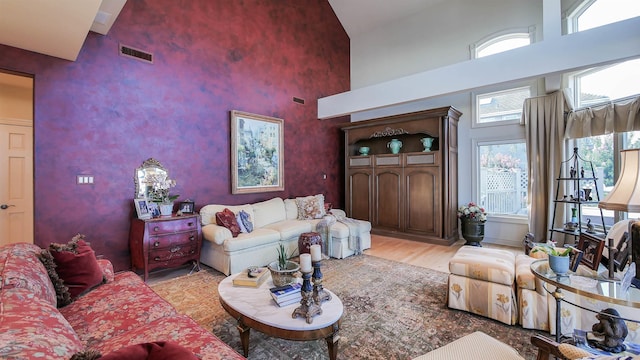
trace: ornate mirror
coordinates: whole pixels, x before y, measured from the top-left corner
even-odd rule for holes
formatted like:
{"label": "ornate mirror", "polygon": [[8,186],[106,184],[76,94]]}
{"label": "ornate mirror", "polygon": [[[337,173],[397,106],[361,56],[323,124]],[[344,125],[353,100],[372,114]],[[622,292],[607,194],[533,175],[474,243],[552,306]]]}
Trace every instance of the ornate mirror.
{"label": "ornate mirror", "polygon": [[143,162],[141,166],[137,168],[134,175],[135,191],[134,198],[149,198],[149,192],[151,185],[147,183],[149,179],[157,178],[164,179],[168,178],[168,171],[164,168],[160,162],[152,158],[150,158]]}

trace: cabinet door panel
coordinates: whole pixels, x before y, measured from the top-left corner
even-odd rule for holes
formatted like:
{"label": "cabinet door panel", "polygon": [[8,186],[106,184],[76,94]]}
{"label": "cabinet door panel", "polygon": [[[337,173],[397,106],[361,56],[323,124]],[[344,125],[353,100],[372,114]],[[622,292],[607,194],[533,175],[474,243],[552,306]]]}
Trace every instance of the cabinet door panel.
{"label": "cabinet door panel", "polygon": [[372,171],[369,167],[368,169],[355,169],[350,171],[348,180],[347,207],[346,211],[350,217],[371,222],[372,218],[372,175]]}
{"label": "cabinet door panel", "polygon": [[376,215],[374,218],[374,226],[394,230],[401,230],[402,211],[401,207],[402,189],[402,169],[398,168],[388,168],[390,169],[378,170],[375,173],[376,192],[375,197],[377,199],[376,210]]}
{"label": "cabinet door panel", "polygon": [[435,236],[441,236],[441,192],[439,184],[439,167],[426,167],[424,168],[417,168],[405,169],[404,173],[406,214],[404,223],[406,232]]}

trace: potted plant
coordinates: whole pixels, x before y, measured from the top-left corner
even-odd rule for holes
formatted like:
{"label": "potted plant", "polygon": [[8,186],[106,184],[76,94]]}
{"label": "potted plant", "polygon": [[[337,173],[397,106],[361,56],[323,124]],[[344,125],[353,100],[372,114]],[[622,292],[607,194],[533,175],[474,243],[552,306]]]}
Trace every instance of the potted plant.
{"label": "potted plant", "polygon": [[460,206],[457,211],[457,215],[461,222],[461,230],[462,236],[466,241],[465,245],[477,246],[481,246],[480,243],[484,237],[484,225],[487,218],[487,214],[484,208],[480,207],[475,202],[469,202],[468,204]]}
{"label": "potted plant", "polygon": [[161,215],[167,216],[172,214],[174,201],[180,196],[178,195],[170,195],[170,188],[175,187],[177,183],[176,180],[169,179],[166,175],[160,174],[150,174],[145,177],[145,182],[149,188],[149,196],[151,201],[158,203],[160,209]]}
{"label": "potted plant", "polygon": [[547,244],[541,244],[532,249],[531,253],[543,252],[548,255],[549,263],[549,267],[558,275],[562,275],[566,274],[569,269],[570,263],[570,258],[571,248],[563,248],[557,247]]}
{"label": "potted plant", "polygon": [[273,282],[275,286],[282,286],[297,282],[297,274],[299,270],[299,264],[293,261],[288,260],[290,256],[287,253],[283,244],[280,243],[277,251],[278,255],[278,260],[270,263],[268,267],[271,273]]}

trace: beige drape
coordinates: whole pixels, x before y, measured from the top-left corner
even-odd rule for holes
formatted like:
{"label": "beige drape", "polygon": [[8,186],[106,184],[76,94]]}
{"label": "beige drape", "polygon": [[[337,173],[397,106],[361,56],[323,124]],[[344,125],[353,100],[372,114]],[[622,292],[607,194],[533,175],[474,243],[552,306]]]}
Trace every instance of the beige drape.
{"label": "beige drape", "polygon": [[602,135],[605,134],[616,133],[640,130],[640,95],[632,98],[618,101],[590,108],[581,109],[569,112],[566,122],[565,138],[571,139]]}
{"label": "beige drape", "polygon": [[[548,238],[551,221],[556,185],[556,180],[564,154],[565,143],[564,134],[565,124],[564,115],[566,104],[564,95],[562,91],[558,91],[549,95],[526,99],[524,103],[521,122],[525,125],[529,180],[528,187],[529,222],[529,231],[533,233],[537,241],[544,241]],[[562,223],[563,214],[559,212],[556,216],[556,223]]]}

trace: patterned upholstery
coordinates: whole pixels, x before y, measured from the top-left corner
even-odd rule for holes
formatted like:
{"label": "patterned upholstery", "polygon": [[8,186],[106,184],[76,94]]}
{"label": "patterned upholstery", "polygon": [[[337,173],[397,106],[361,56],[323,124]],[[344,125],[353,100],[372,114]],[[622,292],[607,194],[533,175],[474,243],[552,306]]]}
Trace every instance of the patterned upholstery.
{"label": "patterned upholstery", "polygon": [[449,262],[449,269],[450,273],[448,281],[449,292],[447,301],[450,308],[459,309],[494,319],[510,325],[515,324],[518,318],[518,311],[514,289],[515,269],[515,256],[511,251],[467,246],[463,246],[456,253]]}
{"label": "patterned upholstery", "polygon": [[515,349],[482,332],[478,331],[456,340],[446,345],[412,360],[442,360],[457,359],[461,360],[470,359],[515,360],[524,359]]}
{"label": "patterned upholstery", "polygon": [[523,328],[534,329],[549,331],[550,327],[549,323],[550,319],[549,314],[548,295],[542,286],[542,282],[534,276],[530,269],[531,263],[539,259],[523,254],[516,255],[516,274],[517,294],[519,314],[519,322]]}

